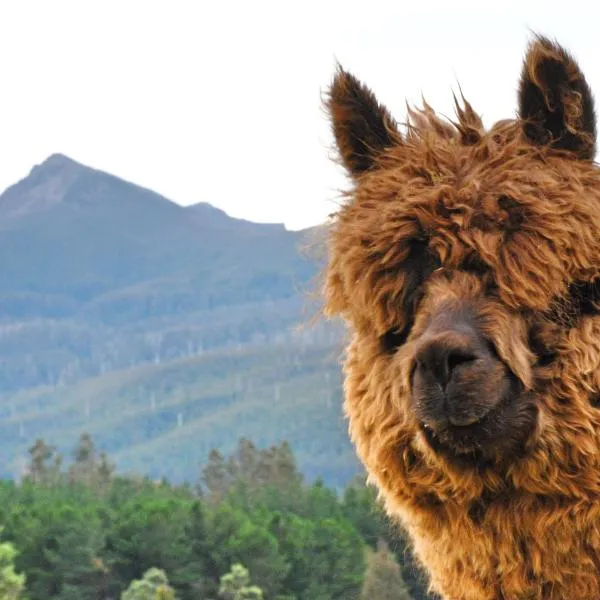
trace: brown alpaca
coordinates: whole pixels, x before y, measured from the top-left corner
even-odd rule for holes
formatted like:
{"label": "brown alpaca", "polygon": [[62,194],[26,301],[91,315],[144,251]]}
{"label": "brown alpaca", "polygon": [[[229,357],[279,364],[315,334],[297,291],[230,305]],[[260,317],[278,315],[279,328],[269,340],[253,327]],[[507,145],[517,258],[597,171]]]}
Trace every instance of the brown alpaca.
{"label": "brown alpaca", "polygon": [[404,134],[366,86],[340,68],[331,87],[327,103],[341,160],[353,180],[347,200],[331,221],[325,291],[327,314],[343,316],[352,334],[345,363],[345,407],[352,439],[390,514],[404,525],[413,540],[415,552],[430,576],[430,588],[450,600],[599,600],[600,596],[600,170],[593,162],[596,131],[592,96],[578,65],[561,47],[540,36],[528,48],[520,83],[518,118],[495,123],[488,131],[466,100],[458,104],[455,124],[439,118],[430,107],[411,112]]}

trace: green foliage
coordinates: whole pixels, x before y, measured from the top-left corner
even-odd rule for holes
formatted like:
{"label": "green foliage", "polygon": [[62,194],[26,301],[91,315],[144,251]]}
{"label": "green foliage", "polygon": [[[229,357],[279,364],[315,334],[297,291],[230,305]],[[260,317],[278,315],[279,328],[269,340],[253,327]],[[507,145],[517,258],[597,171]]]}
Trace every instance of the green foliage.
{"label": "green foliage", "polygon": [[255,515],[224,502],[214,510],[210,524],[209,540],[212,547],[216,549],[215,556],[220,572],[227,570],[228,566],[236,562],[244,563],[251,571],[256,582],[268,596],[272,597],[282,589],[283,582],[288,569],[285,555],[281,552],[276,538]]}
{"label": "green foliage", "polygon": [[100,556],[104,546],[104,537],[102,516],[92,494],[86,489],[61,487],[38,491],[34,485],[25,485],[23,489],[24,500],[22,506],[14,506],[6,518],[6,535],[11,537],[20,551],[18,565],[28,576],[28,590],[33,598],[90,599],[98,597],[98,593],[106,588],[106,573]]}
{"label": "green foliage", "polygon": [[219,598],[222,600],[263,600],[263,592],[259,587],[250,585],[250,578],[249,571],[242,565],[238,564],[234,564],[230,572],[224,575],[221,579],[219,589]]}
{"label": "green foliage", "polygon": [[173,590],[170,586],[166,574],[161,569],[151,568],[143,575],[142,579],[133,581],[127,590],[121,596],[121,600],[177,600]]}
{"label": "green foliage", "polygon": [[[212,453],[199,487],[110,473],[106,479],[97,479],[99,461],[91,435],[84,435],[77,444],[73,463],[55,471],[57,454],[48,451],[44,440],[38,440],[35,456],[46,457],[32,471],[45,476],[27,477],[20,483],[0,481],[0,522],[5,524],[4,537],[19,553],[14,557],[15,571],[26,575],[26,590],[29,600],[107,600],[115,598],[135,598],[148,591],[158,570],[168,579],[170,592],[180,600],[220,600],[237,586],[247,594],[261,592],[265,600],[358,600],[367,574],[373,586],[382,578],[393,582],[398,570],[388,553],[379,562],[365,561],[366,548],[377,549],[378,539],[387,540],[403,573],[407,565],[405,547],[395,543],[370,489],[356,482],[340,495],[320,481],[309,484],[302,480],[289,444],[261,448],[243,438],[229,457]],[[426,598],[422,587],[405,579],[413,599]],[[251,575],[252,586],[237,567],[232,573],[232,565],[243,565]]]}
{"label": "green foliage", "polygon": [[21,574],[17,574],[15,571],[14,561],[17,553],[12,544],[7,542],[0,543],[0,600],[17,600],[22,597],[25,584],[25,576]]}
{"label": "green foliage", "polygon": [[285,589],[301,600],[321,598],[340,600],[357,597],[364,572],[364,543],[350,523],[344,520],[332,518],[313,520],[295,515],[290,515],[279,519],[274,524],[284,552],[289,558],[291,568],[285,582]]}

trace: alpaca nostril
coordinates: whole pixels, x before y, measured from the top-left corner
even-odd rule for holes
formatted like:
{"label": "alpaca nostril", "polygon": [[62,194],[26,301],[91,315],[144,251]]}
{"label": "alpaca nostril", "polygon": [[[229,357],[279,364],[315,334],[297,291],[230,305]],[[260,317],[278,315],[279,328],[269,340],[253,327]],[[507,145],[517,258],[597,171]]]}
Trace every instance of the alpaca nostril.
{"label": "alpaca nostril", "polygon": [[476,360],[477,357],[474,353],[463,348],[450,347],[444,343],[434,342],[427,345],[420,350],[416,357],[416,370],[420,371],[422,375],[432,378],[444,388],[451,380],[455,372],[458,368]]}
{"label": "alpaca nostril", "polygon": [[460,351],[451,352],[447,359],[448,370],[450,374],[459,366],[476,360],[476,356],[471,353]]}

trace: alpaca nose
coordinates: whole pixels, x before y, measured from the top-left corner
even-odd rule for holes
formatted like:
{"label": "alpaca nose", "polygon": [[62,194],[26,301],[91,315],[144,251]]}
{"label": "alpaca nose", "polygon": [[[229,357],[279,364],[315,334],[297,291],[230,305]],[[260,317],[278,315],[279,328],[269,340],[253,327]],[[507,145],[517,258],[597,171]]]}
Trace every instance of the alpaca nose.
{"label": "alpaca nose", "polygon": [[438,383],[444,391],[459,368],[475,361],[478,357],[472,343],[466,336],[451,332],[444,335],[437,336],[421,346],[416,355],[416,368],[422,378]]}
{"label": "alpaca nose", "polygon": [[412,397],[415,414],[426,432],[446,436],[450,430],[469,436],[474,432],[471,426],[475,426],[505,395],[509,381],[505,365],[496,354],[493,345],[478,328],[476,324],[459,314],[446,311],[433,319],[414,346],[413,369],[411,376]]}

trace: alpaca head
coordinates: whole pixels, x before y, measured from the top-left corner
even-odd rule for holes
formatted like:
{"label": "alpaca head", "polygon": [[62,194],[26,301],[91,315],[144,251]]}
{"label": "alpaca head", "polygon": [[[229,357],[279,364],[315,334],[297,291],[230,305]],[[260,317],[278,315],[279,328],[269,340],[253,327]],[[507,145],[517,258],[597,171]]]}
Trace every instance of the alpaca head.
{"label": "alpaca head", "polygon": [[593,163],[596,133],[592,94],[575,60],[559,46],[540,36],[529,46],[520,80],[517,117],[486,128],[467,101],[457,102],[455,123],[443,120],[428,106],[410,112],[404,132],[366,86],[340,68],[329,91],[327,105],[340,158],[353,184],[331,224],[325,290],[327,314],[343,316],[352,334],[345,366],[346,410],[357,452],[392,504],[410,496],[477,496],[484,490],[512,486],[538,493],[585,494],[596,482],[600,448],[600,412],[594,403],[600,387],[600,172]]}

